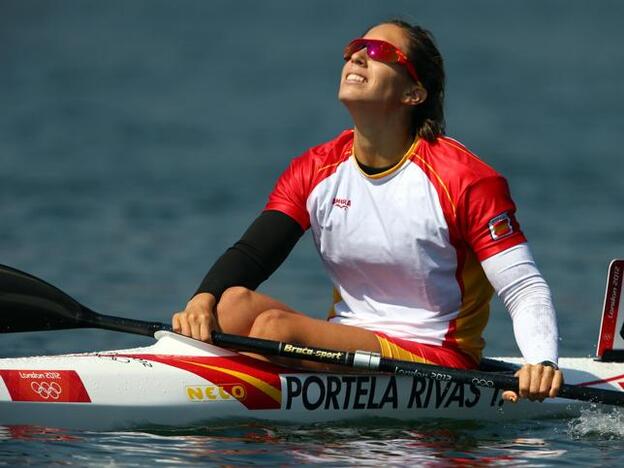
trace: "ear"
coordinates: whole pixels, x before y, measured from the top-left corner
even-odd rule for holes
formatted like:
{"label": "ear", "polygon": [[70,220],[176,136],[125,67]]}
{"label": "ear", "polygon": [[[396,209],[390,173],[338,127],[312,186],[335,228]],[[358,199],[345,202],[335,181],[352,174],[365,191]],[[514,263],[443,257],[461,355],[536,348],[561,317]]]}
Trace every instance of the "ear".
{"label": "ear", "polygon": [[405,92],[401,101],[405,104],[413,106],[422,104],[426,100],[428,95],[427,91],[421,83],[415,83],[408,88]]}

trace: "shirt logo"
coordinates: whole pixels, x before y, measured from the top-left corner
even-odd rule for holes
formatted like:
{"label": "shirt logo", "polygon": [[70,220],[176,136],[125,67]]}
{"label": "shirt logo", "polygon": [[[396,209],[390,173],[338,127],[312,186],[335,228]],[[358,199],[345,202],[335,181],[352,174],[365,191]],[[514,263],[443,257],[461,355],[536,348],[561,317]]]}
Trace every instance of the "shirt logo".
{"label": "shirt logo", "polygon": [[493,240],[498,240],[513,234],[514,231],[511,219],[506,212],[495,217],[489,221],[488,226],[491,236]]}
{"label": "shirt logo", "polygon": [[332,204],[337,207],[340,208],[346,209],[350,207],[351,205],[351,201],[350,199],[342,198],[333,198],[333,200]]}

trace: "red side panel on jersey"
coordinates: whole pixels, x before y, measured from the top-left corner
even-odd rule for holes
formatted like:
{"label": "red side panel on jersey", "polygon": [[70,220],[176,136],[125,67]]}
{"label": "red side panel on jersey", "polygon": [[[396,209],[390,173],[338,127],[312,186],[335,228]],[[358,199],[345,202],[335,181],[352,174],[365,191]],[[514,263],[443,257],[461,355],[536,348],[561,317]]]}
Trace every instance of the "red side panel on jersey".
{"label": "red side panel on jersey", "polygon": [[265,210],[274,210],[282,212],[297,221],[304,231],[310,227],[310,220],[306,205],[308,197],[313,189],[323,180],[335,172],[338,166],[350,156],[353,143],[353,130],[347,130],[331,141],[312,148],[299,157],[293,160],[286,170],[282,173],[269,197]]}

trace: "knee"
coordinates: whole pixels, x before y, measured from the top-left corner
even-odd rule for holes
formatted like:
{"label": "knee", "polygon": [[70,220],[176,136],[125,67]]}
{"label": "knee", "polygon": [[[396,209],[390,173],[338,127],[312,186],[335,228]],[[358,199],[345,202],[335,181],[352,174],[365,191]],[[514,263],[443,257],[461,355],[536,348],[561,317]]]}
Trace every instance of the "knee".
{"label": "knee", "polygon": [[257,316],[251,328],[249,335],[254,337],[275,340],[294,340],[293,329],[291,321],[293,314],[279,309],[270,309]]}

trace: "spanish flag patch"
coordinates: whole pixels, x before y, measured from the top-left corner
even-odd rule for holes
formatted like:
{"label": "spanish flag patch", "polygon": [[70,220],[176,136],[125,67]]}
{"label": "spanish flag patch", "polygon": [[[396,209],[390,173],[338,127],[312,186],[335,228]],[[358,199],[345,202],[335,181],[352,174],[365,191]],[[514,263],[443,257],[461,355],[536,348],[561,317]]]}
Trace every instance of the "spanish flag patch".
{"label": "spanish flag patch", "polygon": [[506,212],[495,217],[489,221],[488,225],[490,233],[493,240],[498,240],[502,238],[506,237],[510,235],[514,232],[513,225],[511,219]]}

